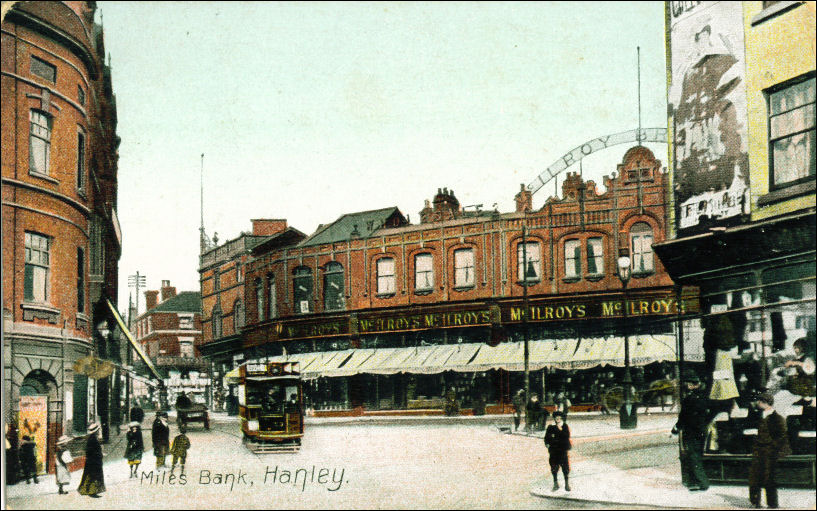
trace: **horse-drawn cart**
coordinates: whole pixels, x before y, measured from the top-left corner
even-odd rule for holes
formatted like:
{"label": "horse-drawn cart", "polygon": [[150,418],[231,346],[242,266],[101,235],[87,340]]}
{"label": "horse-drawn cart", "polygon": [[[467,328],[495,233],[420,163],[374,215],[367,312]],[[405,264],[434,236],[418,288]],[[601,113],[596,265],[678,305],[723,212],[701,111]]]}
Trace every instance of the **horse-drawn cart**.
{"label": "horse-drawn cart", "polygon": [[210,429],[209,414],[205,405],[201,404],[192,404],[187,407],[177,407],[177,423],[179,426],[183,425],[187,426],[190,422],[201,422],[208,431]]}

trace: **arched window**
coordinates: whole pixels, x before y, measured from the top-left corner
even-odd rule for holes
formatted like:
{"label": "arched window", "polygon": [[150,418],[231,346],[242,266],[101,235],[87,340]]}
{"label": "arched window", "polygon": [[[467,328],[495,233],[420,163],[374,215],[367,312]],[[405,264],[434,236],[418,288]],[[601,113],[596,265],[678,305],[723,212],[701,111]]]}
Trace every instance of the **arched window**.
{"label": "arched window", "polygon": [[261,279],[257,278],[254,283],[255,285],[256,301],[258,320],[260,323],[266,319],[265,312],[264,291]]}
{"label": "arched window", "polygon": [[234,317],[234,327],[235,333],[238,333],[239,329],[244,326],[244,311],[241,300],[236,300],[233,311]]}
{"label": "arched window", "polygon": [[454,250],[454,287],[473,287],[475,284],[475,273],[474,252],[471,248]]}
{"label": "arched window", "polygon": [[212,309],[211,319],[213,336],[214,340],[222,337],[222,313],[218,305]]}
{"label": "arched window", "polygon": [[539,242],[527,242],[525,243],[519,243],[517,246],[518,264],[517,262],[518,272],[518,280],[521,282],[525,281],[532,282],[538,282],[541,278],[541,255]]}
{"label": "arched window", "polygon": [[269,312],[268,317],[271,319],[277,317],[277,296],[275,282],[273,274],[267,274],[267,284],[269,300]]}
{"label": "arched window", "polygon": [[604,273],[604,268],[603,239],[600,237],[592,237],[587,239],[587,273],[590,275],[600,275]]}
{"label": "arched window", "polygon": [[420,291],[430,291],[433,287],[434,283],[433,264],[433,256],[429,253],[423,253],[415,256],[415,290]]}
{"label": "arched window", "polygon": [[296,313],[310,313],[310,304],[313,299],[312,269],[304,266],[294,269],[293,288],[294,304]]}
{"label": "arched window", "polygon": [[653,250],[652,251],[653,237],[653,231],[649,224],[644,222],[640,222],[633,225],[630,231],[632,260],[632,267],[633,273],[649,273],[654,271]]}
{"label": "arched window", "polygon": [[335,262],[331,262],[326,265],[324,277],[324,306],[325,310],[342,310],[344,307],[344,279],[343,266],[339,263]]}
{"label": "arched window", "polygon": [[377,274],[377,295],[390,295],[395,293],[396,285],[395,266],[394,259],[390,257],[384,257],[377,260],[376,264]]}

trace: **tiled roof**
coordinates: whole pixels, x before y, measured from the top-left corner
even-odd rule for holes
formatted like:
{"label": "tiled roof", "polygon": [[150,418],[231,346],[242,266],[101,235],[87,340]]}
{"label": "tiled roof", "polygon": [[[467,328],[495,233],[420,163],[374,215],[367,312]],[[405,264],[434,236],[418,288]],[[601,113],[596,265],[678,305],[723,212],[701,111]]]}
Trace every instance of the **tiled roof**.
{"label": "tiled roof", "polygon": [[407,223],[402,214],[396,206],[382,209],[345,214],[332,223],[321,227],[314,233],[298,245],[302,247],[330,243],[341,241],[346,241],[353,238],[353,231],[358,231],[354,237],[361,238],[367,238],[375,231],[381,227],[394,215],[399,215],[399,222],[403,224]]}
{"label": "tiled roof", "polygon": [[185,291],[179,293],[175,296],[166,300],[147,312],[182,312],[201,313],[201,293],[197,291]]}

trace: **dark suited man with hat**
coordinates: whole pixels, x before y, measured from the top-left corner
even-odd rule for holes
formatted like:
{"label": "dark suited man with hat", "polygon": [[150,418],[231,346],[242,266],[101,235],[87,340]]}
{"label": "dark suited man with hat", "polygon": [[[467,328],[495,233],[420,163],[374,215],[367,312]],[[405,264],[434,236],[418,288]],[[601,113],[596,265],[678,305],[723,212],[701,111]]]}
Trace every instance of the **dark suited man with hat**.
{"label": "dark suited man with hat", "polygon": [[701,380],[694,371],[686,371],[682,380],[687,390],[682,400],[678,420],[672,431],[673,435],[680,433],[682,482],[691,491],[706,491],[710,485],[704,469],[702,459],[709,416],[708,401],[701,388]]}
{"label": "dark suited man with hat", "polygon": [[773,409],[774,400],[772,395],[766,391],[757,396],[756,406],[762,412],[762,417],[758,425],[758,431],[753,447],[752,461],[749,474],[749,482],[750,502],[755,507],[760,507],[761,487],[766,489],[766,501],[769,508],[778,508],[778,500],[776,476],[777,463],[779,459],[791,453],[789,444],[785,419]]}

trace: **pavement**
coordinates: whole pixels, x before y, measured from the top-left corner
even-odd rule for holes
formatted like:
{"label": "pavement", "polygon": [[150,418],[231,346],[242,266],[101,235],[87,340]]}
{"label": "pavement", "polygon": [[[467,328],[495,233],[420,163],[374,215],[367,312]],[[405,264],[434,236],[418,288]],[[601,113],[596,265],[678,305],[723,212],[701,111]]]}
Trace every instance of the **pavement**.
{"label": "pavement", "polygon": [[[691,492],[681,485],[680,464],[675,460],[671,463],[656,464],[648,460],[642,460],[641,466],[625,469],[584,456],[581,461],[573,463],[570,476],[572,492],[565,491],[559,475],[561,490],[551,491],[552,481],[549,477],[540,481],[530,489],[530,494],[539,498],[613,505],[628,505],[661,508],[715,509],[750,509],[747,486],[712,486],[706,492]],[[597,412],[571,413],[568,418],[574,445],[651,435],[666,444],[677,417],[674,412],[662,412],[657,408],[649,415],[640,415],[638,426],[635,430],[620,430],[617,415],[601,415]],[[524,432],[524,426],[518,431],[513,431],[513,417],[508,415],[453,417],[435,416],[324,418],[307,417],[306,425],[335,425],[339,423],[372,424],[390,423],[403,425],[444,424],[451,423],[482,424],[496,427],[497,433],[533,437],[543,437],[543,431]],[[124,430],[121,435],[112,434],[110,443],[103,446],[105,483],[110,486],[129,481],[130,470],[124,458]],[[5,499],[25,498],[58,493],[54,474],[39,477],[40,484],[20,483],[6,487]],[[779,490],[780,507],[792,509],[817,509],[817,498],[813,489],[796,489],[784,488]],[[155,462],[150,447],[150,428],[153,418],[151,413],[142,425],[147,448],[143,457],[143,467],[152,469]],[[211,422],[237,422],[237,417],[211,411]],[[82,475],[81,471],[72,472],[68,491],[74,491]],[[174,412],[170,412],[170,424],[175,425]]]}

